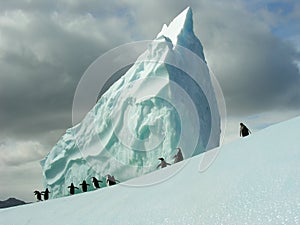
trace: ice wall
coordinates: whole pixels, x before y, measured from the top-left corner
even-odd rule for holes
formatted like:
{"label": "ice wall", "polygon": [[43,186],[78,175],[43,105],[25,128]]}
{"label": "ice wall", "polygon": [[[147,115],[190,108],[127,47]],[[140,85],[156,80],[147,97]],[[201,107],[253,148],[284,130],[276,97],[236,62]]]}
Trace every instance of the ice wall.
{"label": "ice wall", "polygon": [[123,181],[155,170],[159,163],[158,158],[163,157],[170,163],[176,152],[176,147],[181,147],[185,158],[195,155],[219,145],[220,133],[220,118],[217,104],[208,68],[204,57],[202,45],[193,31],[192,9],[187,8],[167,26],[163,26],[162,30],[130,69],[102,95],[96,104],[79,124],[67,130],[66,132],[41,163],[43,170],[45,185],[51,189],[52,197],[64,196],[68,194],[67,186],[72,182],[78,184],[85,180],[90,181],[90,177],[95,176],[102,179],[107,174],[113,174],[118,180]]}

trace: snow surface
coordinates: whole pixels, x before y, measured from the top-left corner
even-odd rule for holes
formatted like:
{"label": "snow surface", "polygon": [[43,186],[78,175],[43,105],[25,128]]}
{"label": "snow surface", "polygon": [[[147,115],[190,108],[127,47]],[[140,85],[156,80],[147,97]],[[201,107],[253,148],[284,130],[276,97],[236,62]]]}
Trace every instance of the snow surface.
{"label": "snow surface", "polygon": [[[118,180],[123,181],[154,171],[159,162],[158,157],[164,157],[167,162],[172,162],[178,146],[182,148],[185,159],[220,145],[220,117],[217,102],[211,80],[210,74],[204,57],[202,45],[193,32],[192,10],[188,8],[172,21],[168,28],[166,24],[157,37],[124,76],[122,77],[101,96],[97,103],[86,116],[81,123],[67,130],[66,132],[41,163],[43,170],[45,186],[51,190],[52,198],[68,195],[68,191],[65,187],[72,183],[77,184],[94,176],[103,180],[106,174],[114,175]],[[91,185],[88,190],[93,190]]]}
{"label": "snow surface", "polygon": [[[272,126],[261,131],[221,147],[191,158],[182,162],[112,187],[108,187],[94,191],[32,204],[0,210],[0,224],[29,225],[47,225],[60,224],[64,225],[101,224],[143,225],[158,224],[194,224],[213,225],[218,224],[293,225],[300,224],[300,141],[299,137],[300,117]],[[205,172],[199,173],[199,165],[206,155],[219,150],[220,152],[214,163]],[[173,176],[161,183],[142,187],[134,187],[135,184],[141,184],[172,172],[176,172]],[[177,171],[182,164],[186,164],[178,173]]]}

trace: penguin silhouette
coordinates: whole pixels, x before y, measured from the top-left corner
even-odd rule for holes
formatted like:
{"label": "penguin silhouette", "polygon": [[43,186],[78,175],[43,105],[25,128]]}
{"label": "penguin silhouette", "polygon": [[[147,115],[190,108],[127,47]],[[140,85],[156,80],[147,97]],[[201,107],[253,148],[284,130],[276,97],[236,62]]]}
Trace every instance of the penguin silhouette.
{"label": "penguin silhouette", "polygon": [[158,159],[162,162],[157,166],[157,168],[161,167],[162,168],[166,167],[167,165],[171,165],[171,164],[166,162],[164,158],[160,158]]}
{"label": "penguin silhouette", "polygon": [[75,189],[79,189],[77,186],[76,188],[72,182],[70,186],[67,187],[70,188],[70,194],[73,195],[75,194]]}
{"label": "penguin silhouette", "polygon": [[92,177],[92,181],[94,185],[95,188],[97,188],[95,189],[100,188],[99,182],[103,183],[102,182],[102,181],[97,179],[96,177]]}
{"label": "penguin silhouette", "polygon": [[40,191],[35,190],[34,193],[35,194],[38,201],[42,201],[41,195],[42,197],[42,195]]}
{"label": "penguin silhouette", "polygon": [[88,185],[84,179],[81,185],[80,183],[81,187],[82,185],[82,190],[83,192],[87,192],[87,186],[89,186],[89,183]]}
{"label": "penguin silhouette", "polygon": [[49,198],[49,193],[51,193],[48,189],[47,187],[46,190],[40,193],[43,194],[44,198],[44,200],[48,200]]}
{"label": "penguin silhouette", "polygon": [[245,124],[241,123],[240,124],[240,136],[245,137],[249,135],[250,133],[251,135],[251,130],[250,132],[249,128],[247,128]]}

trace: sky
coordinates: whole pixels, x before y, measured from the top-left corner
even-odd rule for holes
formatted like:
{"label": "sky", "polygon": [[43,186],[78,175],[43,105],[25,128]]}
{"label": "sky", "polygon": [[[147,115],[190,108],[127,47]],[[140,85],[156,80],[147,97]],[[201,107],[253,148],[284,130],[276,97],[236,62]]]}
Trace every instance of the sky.
{"label": "sky", "polygon": [[224,95],[227,109],[225,143],[238,138],[239,123],[243,122],[254,132],[278,122],[300,115],[300,76],[299,72],[300,62],[300,2],[296,0],[225,0],[163,1],[156,0],[143,2],[135,0],[110,1],[96,0],[87,1],[71,0],[44,1],[18,0],[0,1],[0,179],[0,200],[13,196],[28,201],[34,201],[33,190],[42,188],[42,173],[39,162],[51,149],[68,128],[72,126],[72,103],[77,84],[85,71],[92,62],[107,51],[120,45],[136,41],[154,39],[164,23],[169,24],[173,18],[188,6],[192,7],[194,18],[194,30],[204,47],[204,52],[209,66],[218,80]]}

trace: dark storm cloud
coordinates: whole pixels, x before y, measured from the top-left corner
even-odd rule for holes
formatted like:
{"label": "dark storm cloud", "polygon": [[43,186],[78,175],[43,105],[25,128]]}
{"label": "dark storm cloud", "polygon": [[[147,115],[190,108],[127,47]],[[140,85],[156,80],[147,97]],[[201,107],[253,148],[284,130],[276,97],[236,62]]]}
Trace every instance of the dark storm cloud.
{"label": "dark storm cloud", "polygon": [[250,39],[231,40],[233,39],[223,39],[223,44],[218,45],[219,54],[211,57],[214,64],[212,66],[215,73],[218,77],[224,92],[224,94],[227,98],[227,103],[231,111],[237,114],[256,113],[260,111],[271,110],[275,108],[290,109],[300,108],[300,104],[299,100],[300,94],[299,90],[300,78],[298,69],[294,61],[299,60],[299,56],[291,46],[267,34],[266,35],[251,33],[246,36]]}
{"label": "dark storm cloud", "polygon": [[300,77],[298,68],[294,62],[300,60],[300,56],[296,49],[292,44],[280,39],[272,34],[270,25],[259,17],[248,12],[243,5],[227,4],[209,4],[203,6],[203,14],[199,13],[198,17],[203,30],[201,32],[202,41],[204,45],[209,64],[217,77],[224,92],[226,103],[230,116],[238,116],[259,113],[266,111],[271,111],[275,109],[284,111],[300,109],[300,89],[298,88],[300,84]]}
{"label": "dark storm cloud", "polygon": [[[121,31],[126,26],[126,21],[115,19],[113,14],[104,19],[100,20],[90,15],[88,11],[80,11],[73,3],[63,5],[72,11],[58,12],[56,11],[62,3],[55,5],[48,2],[28,4],[20,1],[13,1],[2,4],[2,12],[0,24],[1,37],[0,42],[1,51],[0,56],[0,120],[2,136],[12,136],[27,137],[54,129],[62,129],[71,126],[71,105],[76,86],[85,70],[95,59],[117,43],[128,40],[128,36]],[[114,25],[119,28],[111,29]],[[93,4],[88,7],[93,8]],[[76,10],[72,12],[75,6]]]}

